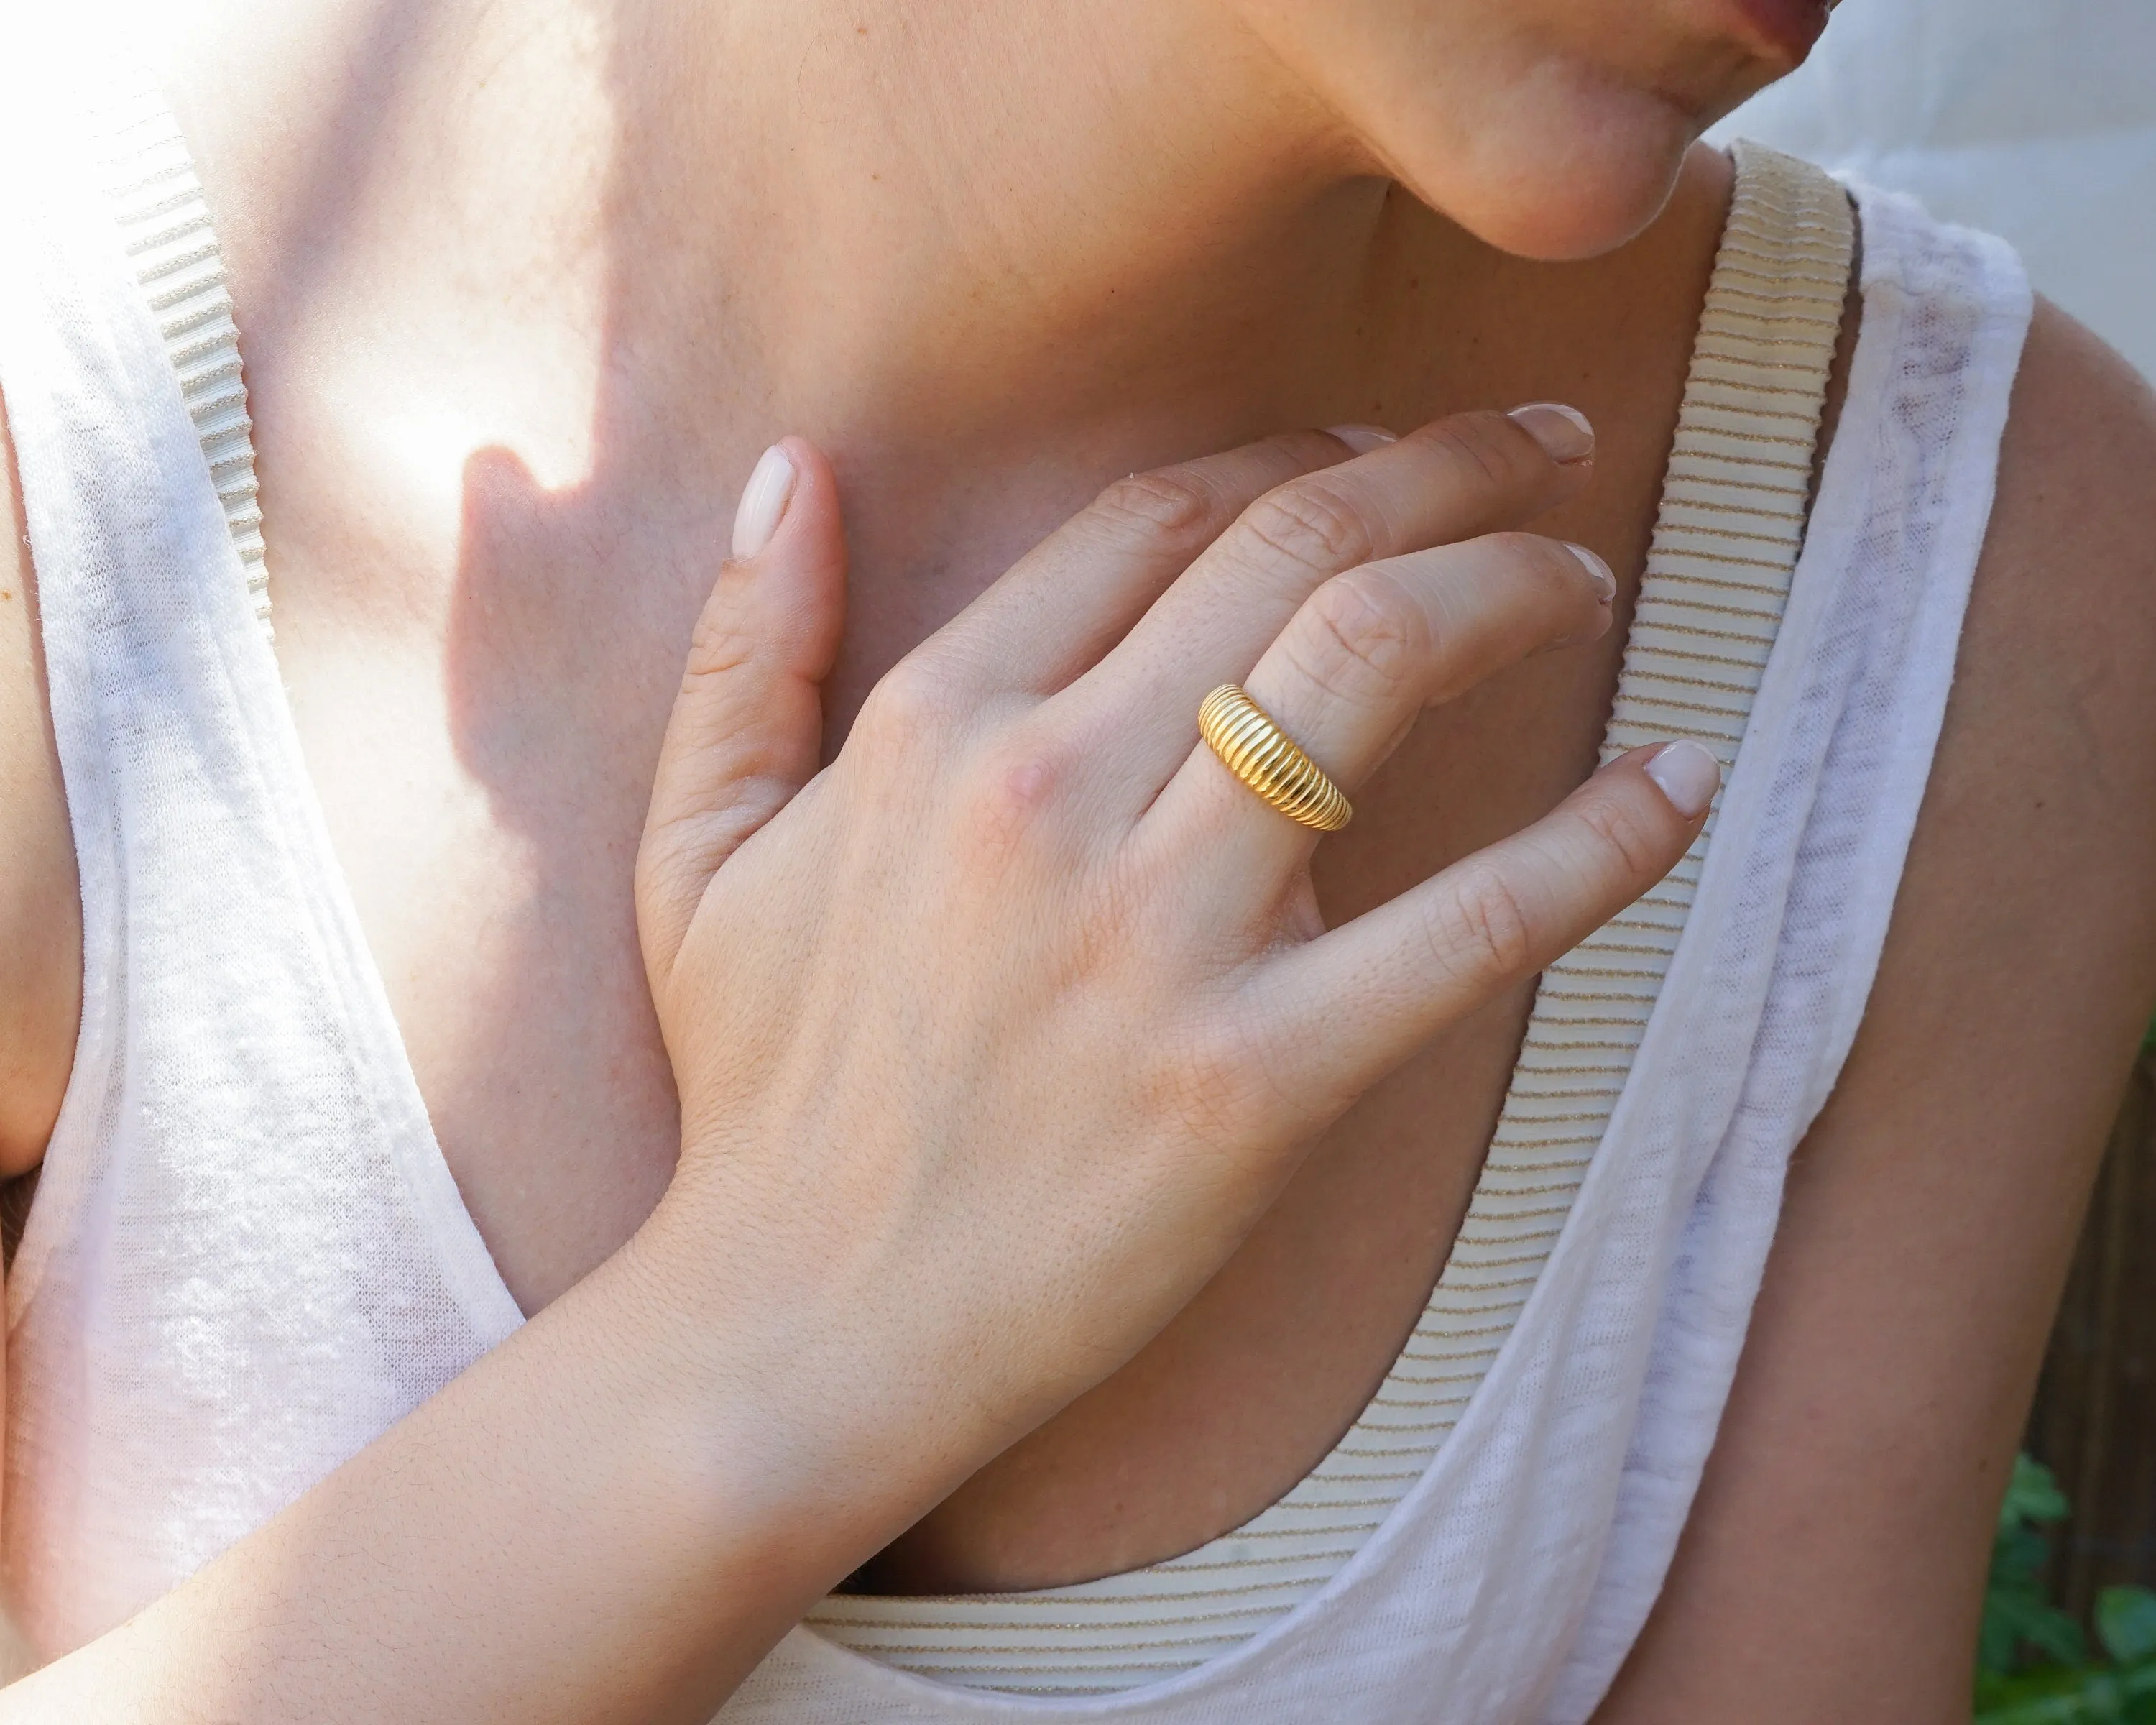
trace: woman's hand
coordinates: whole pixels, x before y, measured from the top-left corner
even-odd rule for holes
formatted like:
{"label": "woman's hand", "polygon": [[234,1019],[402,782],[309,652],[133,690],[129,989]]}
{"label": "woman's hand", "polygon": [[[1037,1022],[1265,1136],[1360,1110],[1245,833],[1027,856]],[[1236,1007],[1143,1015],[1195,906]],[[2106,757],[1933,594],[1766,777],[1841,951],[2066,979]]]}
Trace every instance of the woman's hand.
{"label": "woman's hand", "polygon": [[1605,578],[1557,543],[1507,531],[1583,482],[1585,438],[1560,413],[1459,418],[1358,457],[1325,434],[1276,441],[1116,485],[878,686],[836,762],[819,774],[819,688],[837,640],[843,562],[832,477],[813,449],[790,441],[750,490],[738,551],[707,607],[669,737],[638,872],[640,926],[683,1102],[684,1153],[666,1200],[631,1243],[374,1443],[136,1617],[0,1695],[8,1722],[157,1721],[705,1719],[814,1601],[993,1454],[1134,1352],[1213,1271],[1277,1190],[1309,1138],[1387,1067],[1509,980],[1546,962],[1652,882],[1687,846],[1713,788],[1712,761],[1690,745],[1614,762],[1538,824],[1337,931],[1321,931],[1306,873],[1314,839],[1237,783],[1194,737],[1199,699],[1236,679],[1350,789],[1420,710],[1537,648],[1606,628]]}
{"label": "woman's hand", "polygon": [[1599,773],[1547,819],[1337,931],[1322,929],[1308,872],[1317,839],[1245,789],[1196,736],[1203,696],[1236,680],[1349,792],[1371,773],[1423,710],[1533,652],[1606,629],[1613,583],[1591,557],[1517,529],[1585,482],[1592,438],[1563,410],[1456,417],[1394,443],[1360,431],[1289,437],[1116,483],[876,685],[834,762],[818,773],[823,680],[839,634],[844,558],[833,478],[814,449],[792,439],[767,456],[745,496],[736,551],[704,614],[666,742],[639,867],[638,898],[649,975],[681,1095],[683,1157],[665,1206],[707,1255],[715,1310],[734,1315],[808,1425],[905,1476],[886,1481],[917,1510],[1132,1355],[1211,1276],[1272,1199],[1313,1137],[1388,1069],[1517,978],[1543,966],[1655,882],[1691,844],[1717,782],[1712,758],[1693,744],[1635,752]]}

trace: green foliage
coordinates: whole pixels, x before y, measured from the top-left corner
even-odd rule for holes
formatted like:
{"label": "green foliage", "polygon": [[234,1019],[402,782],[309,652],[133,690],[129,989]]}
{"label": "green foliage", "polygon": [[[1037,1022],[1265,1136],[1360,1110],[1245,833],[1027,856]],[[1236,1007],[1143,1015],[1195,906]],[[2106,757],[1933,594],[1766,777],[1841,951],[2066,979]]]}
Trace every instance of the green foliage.
{"label": "green foliage", "polygon": [[2027,1650],[2034,1649],[2060,1665],[2080,1665],[2087,1656],[2082,1625],[2071,1615],[2049,1603],[2041,1574],[2048,1555],[2049,1542],[2039,1528],[2065,1518],[2071,1507],[2050,1471],[2025,1455],[2017,1455],[2001,1506],[1986,1592],[1978,1654],[1979,1673],[2005,1677],[2021,1668]]}
{"label": "green foliage", "polygon": [[2108,1587],[2098,1597],[2096,1628],[2105,1659],[2091,1661],[2082,1625],[2046,1598],[2041,1578],[2049,1545],[2041,1528],[2065,1517],[2070,1507],[2049,1471],[2025,1455],[2017,1458],[2000,1512],[1978,1649],[1976,1725],[2156,1725],[2156,1594],[2143,1587]]}
{"label": "green foliage", "polygon": [[2102,1590],[2097,1605],[2098,1638],[2112,1657],[2124,1666],[2156,1661],[2156,1594],[2141,1587],[2116,1587]]}

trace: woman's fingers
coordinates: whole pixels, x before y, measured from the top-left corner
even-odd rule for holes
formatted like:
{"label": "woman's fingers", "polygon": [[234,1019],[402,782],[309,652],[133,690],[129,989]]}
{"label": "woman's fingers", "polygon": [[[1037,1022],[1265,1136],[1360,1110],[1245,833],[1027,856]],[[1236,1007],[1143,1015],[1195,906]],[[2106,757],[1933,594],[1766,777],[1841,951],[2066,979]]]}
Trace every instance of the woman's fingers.
{"label": "woman's fingers", "polygon": [[956,657],[954,674],[995,690],[1050,696],[1067,685],[1123,639],[1137,619],[1255,501],[1286,481],[1342,461],[1389,436],[1354,426],[1334,433],[1306,431],[1278,436],[1214,455],[1129,475],[1110,485],[1089,505],[1025,556],[946,628],[934,649]]}
{"label": "woman's fingers", "polygon": [[843,616],[846,552],[834,479],[824,456],[803,439],[790,437],[766,451],[745,488],[737,512],[732,553],[701,616],[661,752],[637,868],[636,901],[647,968],[657,977],[669,970],[712,873],[738,845],[788,802],[818,770],[822,725],[820,686],[834,659]]}
{"label": "woman's fingers", "polygon": [[1353,567],[1519,526],[1578,489],[1591,463],[1593,438],[1572,410],[1540,407],[1454,416],[1348,462],[1281,484],[1254,503],[1149,610],[1122,644],[1061,698],[1081,730],[1113,737],[1137,808],[1150,803],[1195,740],[1197,706],[1209,689],[1227,681],[1244,681],[1268,646],[1317,588]]}
{"label": "woman's fingers", "polygon": [[1546,967],[1650,887],[1679,860],[1698,834],[1719,783],[1720,766],[1704,747],[1687,740],[1632,752],[1599,771],[1548,817],[1336,930],[1265,962],[1240,1006],[1241,1018],[1229,1043],[1262,1081],[1255,1106],[1294,1096],[1315,1122],[1326,1121],[1423,1044],[1487,1001],[1498,990]]}
{"label": "woman's fingers", "polygon": [[[1594,639],[1608,629],[1615,583],[1605,563],[1590,551],[1537,535],[1502,533],[1359,567],[1325,583],[1305,602],[1249,675],[1245,691],[1342,787],[1351,791],[1377,768],[1425,707],[1449,699],[1542,648]],[[1270,880],[1279,869],[1302,862],[1317,835],[1263,805],[1201,742],[1146,816],[1166,843],[1207,859],[1207,867]]]}

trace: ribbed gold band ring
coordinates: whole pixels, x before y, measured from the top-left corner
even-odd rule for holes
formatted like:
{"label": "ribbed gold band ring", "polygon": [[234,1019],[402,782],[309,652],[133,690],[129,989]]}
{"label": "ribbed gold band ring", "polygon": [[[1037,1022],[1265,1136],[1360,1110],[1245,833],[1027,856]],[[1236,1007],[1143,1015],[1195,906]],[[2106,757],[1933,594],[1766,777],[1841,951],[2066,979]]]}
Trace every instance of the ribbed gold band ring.
{"label": "ribbed gold band ring", "polygon": [[1202,737],[1235,777],[1276,809],[1306,826],[1322,832],[1337,831],[1348,824],[1353,811],[1347,798],[1328,776],[1237,685],[1227,684],[1214,689],[1201,703],[1198,719]]}

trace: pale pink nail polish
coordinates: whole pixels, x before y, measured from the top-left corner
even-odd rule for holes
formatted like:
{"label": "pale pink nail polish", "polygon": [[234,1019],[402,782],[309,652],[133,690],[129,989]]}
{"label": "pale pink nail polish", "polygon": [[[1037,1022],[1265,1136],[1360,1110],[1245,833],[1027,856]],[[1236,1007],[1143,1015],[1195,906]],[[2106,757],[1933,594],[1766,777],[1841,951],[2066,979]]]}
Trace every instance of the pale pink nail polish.
{"label": "pale pink nail polish", "polygon": [[1586,570],[1600,598],[1605,603],[1614,598],[1616,592],[1616,582],[1609,565],[1597,554],[1583,546],[1568,542],[1566,545]]}
{"label": "pale pink nail polish", "polygon": [[1593,454],[1596,439],[1591,423],[1580,410],[1562,403],[1537,402],[1512,408],[1507,416],[1521,425],[1553,461],[1567,465]]}
{"label": "pale pink nail polish", "polygon": [[763,552],[783,520],[797,480],[795,467],[783,447],[775,444],[763,453],[744,489],[738,505],[732,531],[732,555],[736,559],[752,558]]}
{"label": "pale pink nail polish", "polygon": [[1676,810],[1686,819],[1696,819],[1707,809],[1720,783],[1721,771],[1717,760],[1706,747],[1693,741],[1681,740],[1663,746],[1645,764],[1645,770]]}
{"label": "pale pink nail polish", "polygon": [[1358,454],[1367,453],[1374,449],[1398,441],[1397,435],[1380,427],[1362,424],[1345,424],[1326,428],[1327,433],[1346,444]]}

